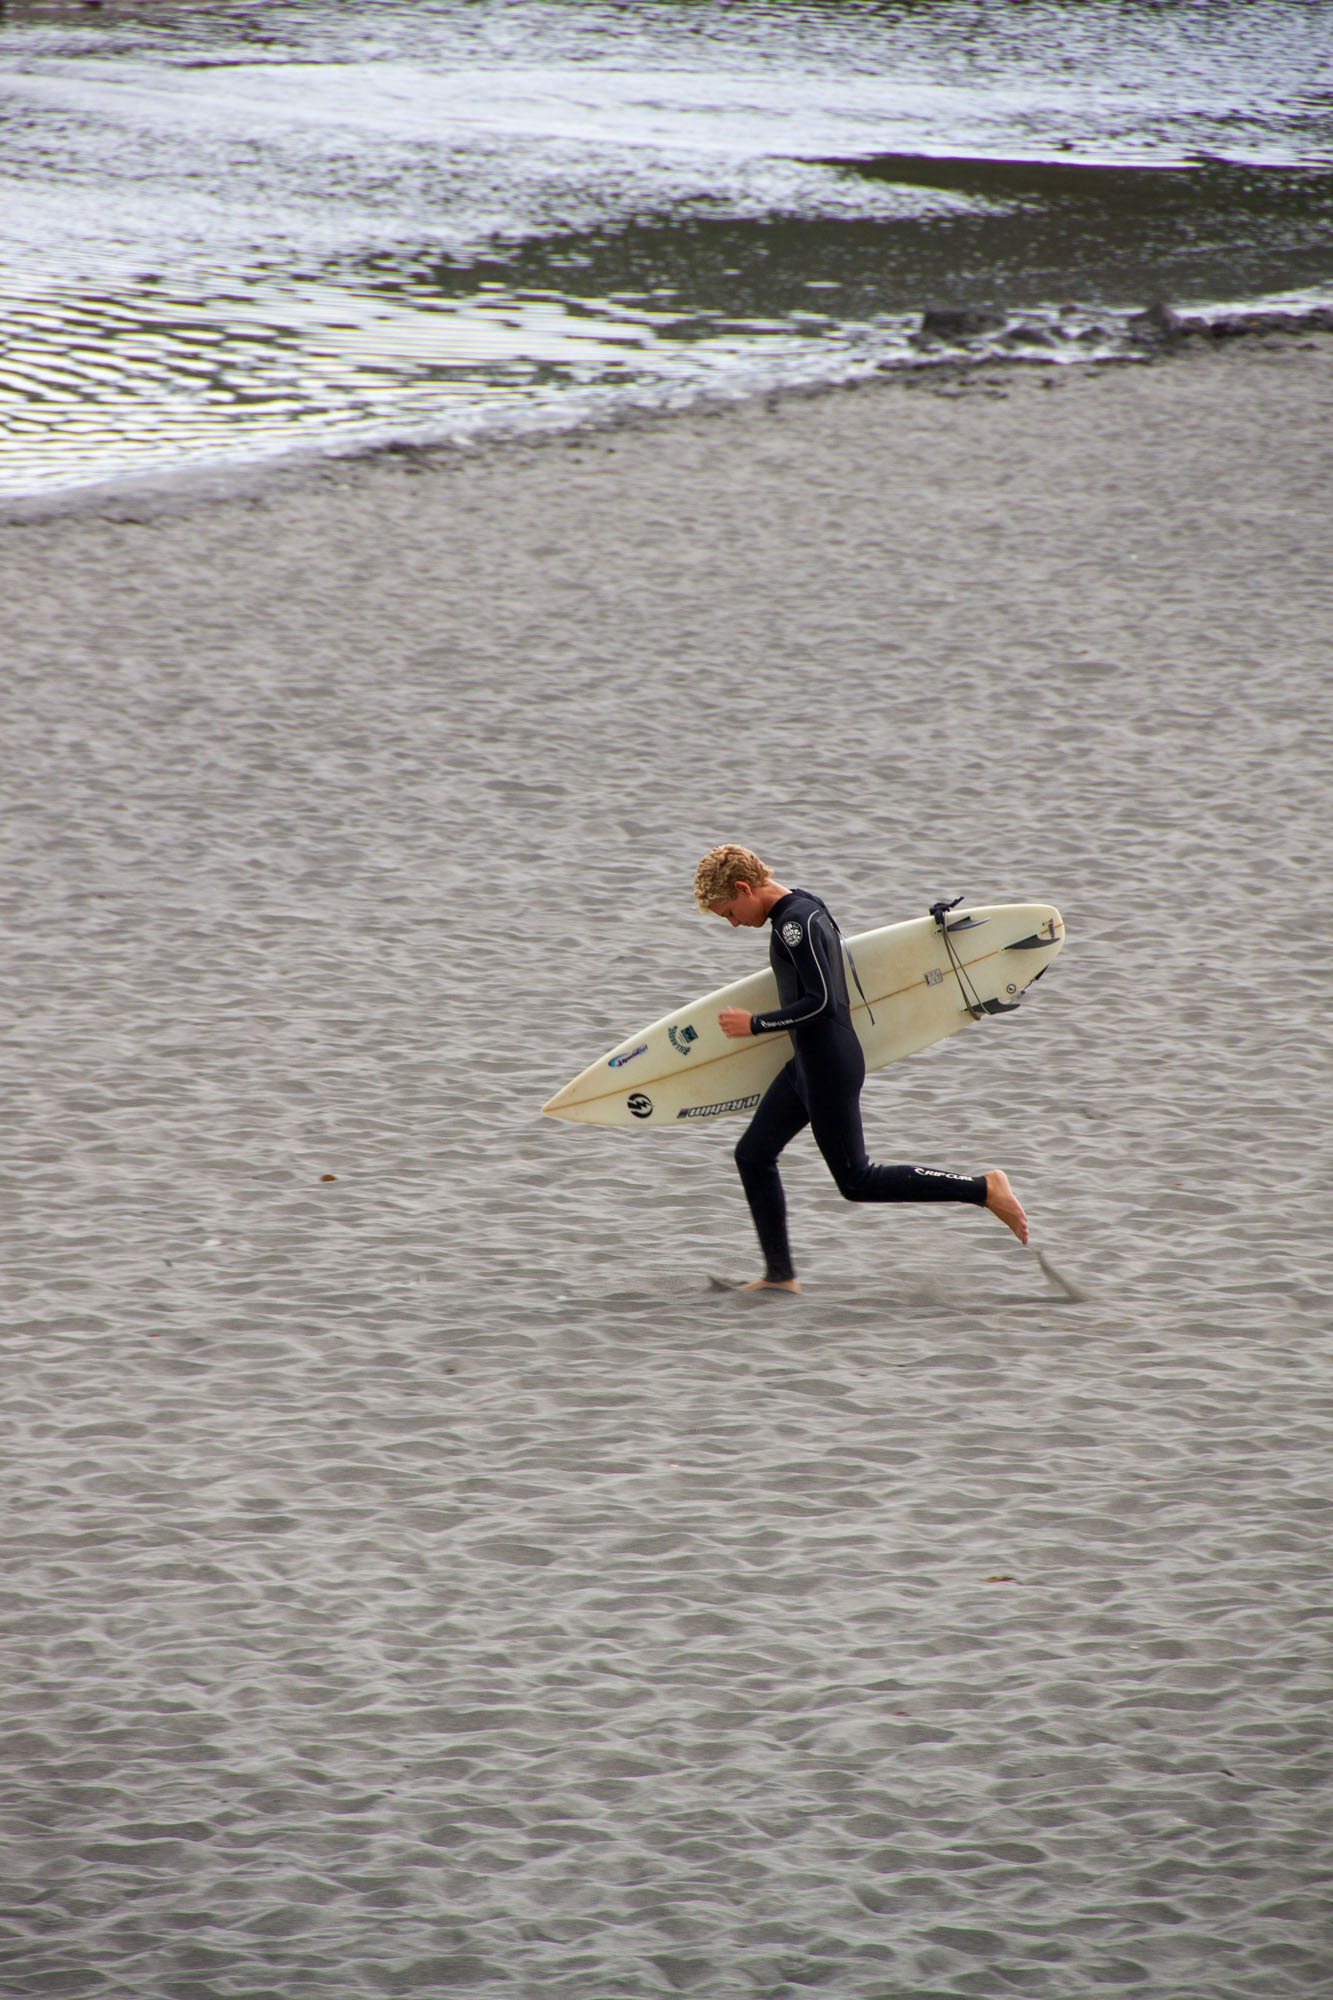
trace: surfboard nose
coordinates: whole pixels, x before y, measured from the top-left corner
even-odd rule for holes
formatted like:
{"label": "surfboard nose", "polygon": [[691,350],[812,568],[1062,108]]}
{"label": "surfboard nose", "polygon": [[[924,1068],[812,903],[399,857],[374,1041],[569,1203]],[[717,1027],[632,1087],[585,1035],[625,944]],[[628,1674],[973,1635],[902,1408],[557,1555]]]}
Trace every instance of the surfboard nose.
{"label": "surfboard nose", "polygon": [[586,1097],[579,1095],[579,1087],[582,1079],[574,1079],[541,1106],[541,1114],[571,1122],[595,1122],[589,1113],[595,1108],[590,1106]]}

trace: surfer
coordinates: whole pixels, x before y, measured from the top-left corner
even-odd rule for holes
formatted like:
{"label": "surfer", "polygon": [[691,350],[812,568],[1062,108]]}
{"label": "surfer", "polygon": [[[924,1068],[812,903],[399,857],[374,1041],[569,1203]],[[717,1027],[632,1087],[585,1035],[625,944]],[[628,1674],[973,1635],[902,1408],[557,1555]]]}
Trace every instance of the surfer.
{"label": "surfer", "polygon": [[794,1055],[767,1089],[734,1155],[764,1257],[765,1275],[745,1288],[798,1291],[786,1224],[786,1203],[777,1163],[781,1151],[807,1124],[840,1192],[849,1200],[873,1202],[953,1202],[987,1207],[1026,1245],[1028,1221],[1004,1171],[993,1169],[971,1177],[913,1165],[874,1165],[866,1153],[859,1101],[866,1070],[863,1052],[852,1021],[840,930],[824,902],[812,893],[779,885],[762,859],[742,846],[727,844],[712,849],[697,865],[693,892],[701,910],[723,917],[734,927],[771,927],[770,962],[778,985],[778,1007],[761,1015],[726,1007],[717,1018],[727,1037],[789,1032]]}

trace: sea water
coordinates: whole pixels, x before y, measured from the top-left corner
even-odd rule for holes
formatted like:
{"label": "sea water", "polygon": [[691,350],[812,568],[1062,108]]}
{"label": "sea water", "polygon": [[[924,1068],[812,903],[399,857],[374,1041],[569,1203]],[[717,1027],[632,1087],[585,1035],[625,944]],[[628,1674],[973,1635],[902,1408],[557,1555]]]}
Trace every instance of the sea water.
{"label": "sea water", "polygon": [[[1134,316],[1153,298],[1200,310],[1333,301],[1333,5],[1286,2],[1233,8],[1126,4],[888,5],[812,0],[581,0],[381,0],[373,6],[288,1],[247,7],[18,5],[0,10],[0,313],[0,495],[23,498],[190,469],[246,469],[301,453],[488,438],[911,366],[952,354],[1064,361],[1132,351]],[[935,306],[976,308],[975,331],[922,341],[922,313]]]}

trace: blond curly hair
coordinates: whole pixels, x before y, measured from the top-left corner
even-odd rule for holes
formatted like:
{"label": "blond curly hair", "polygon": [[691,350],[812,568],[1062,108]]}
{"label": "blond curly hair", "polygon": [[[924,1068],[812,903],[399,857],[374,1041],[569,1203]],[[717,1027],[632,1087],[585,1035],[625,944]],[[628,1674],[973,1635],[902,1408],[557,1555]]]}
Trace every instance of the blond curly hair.
{"label": "blond curly hair", "polygon": [[694,896],[700,910],[707,913],[713,901],[729,901],[735,894],[739,883],[744,882],[757,889],[773,879],[772,872],[762,860],[748,848],[734,844],[723,844],[712,849],[699,861],[694,878]]}

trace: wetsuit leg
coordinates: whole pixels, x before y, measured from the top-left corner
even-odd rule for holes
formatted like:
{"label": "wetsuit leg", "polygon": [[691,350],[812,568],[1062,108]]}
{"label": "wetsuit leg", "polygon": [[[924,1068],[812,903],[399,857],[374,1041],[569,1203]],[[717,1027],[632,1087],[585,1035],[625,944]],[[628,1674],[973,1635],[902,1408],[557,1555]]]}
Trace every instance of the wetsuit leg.
{"label": "wetsuit leg", "polygon": [[869,1202],[953,1202],[984,1206],[986,1197],[985,1175],[965,1176],[908,1165],[880,1165],[869,1162],[864,1139],[859,1098],[865,1072],[863,1053],[854,1033],[834,1033],[821,1036],[818,1049],[800,1056],[800,1084],[809,1107],[812,1134],[841,1193],[847,1200]]}
{"label": "wetsuit leg", "polygon": [[793,1063],[788,1063],[768,1088],[735,1151],[735,1160],[751,1211],[764,1260],[766,1279],[775,1282],[789,1282],[794,1276],[786,1220],[785,1194],[777,1167],[778,1156],[788,1143],[809,1123],[809,1115],[799,1089]]}

